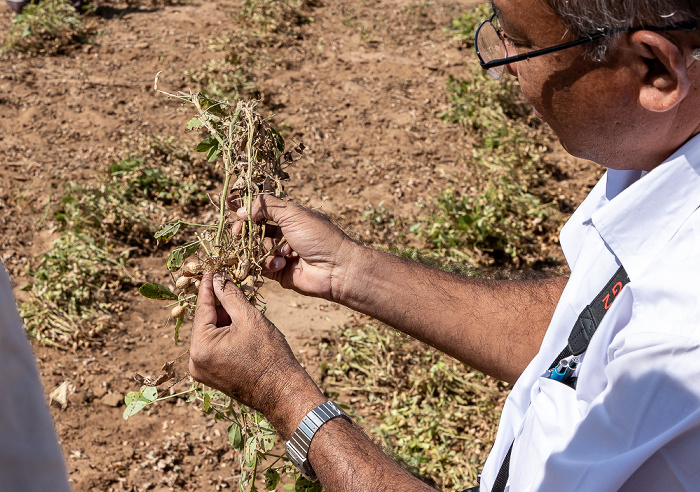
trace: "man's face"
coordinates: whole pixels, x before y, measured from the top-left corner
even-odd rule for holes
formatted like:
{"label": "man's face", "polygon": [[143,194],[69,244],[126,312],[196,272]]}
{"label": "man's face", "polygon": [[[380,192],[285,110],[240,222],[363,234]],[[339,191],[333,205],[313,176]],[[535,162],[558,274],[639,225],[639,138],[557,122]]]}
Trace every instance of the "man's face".
{"label": "man's face", "polygon": [[[627,167],[624,148],[628,138],[634,137],[635,119],[639,114],[634,91],[625,84],[624,67],[617,66],[614,61],[606,63],[596,63],[583,56],[583,48],[576,47],[518,62],[507,67],[508,71],[517,77],[525,97],[534,105],[536,113],[551,126],[568,152],[576,156],[592,160],[609,167]],[[536,0],[493,0],[505,37],[510,41],[509,50],[515,49],[516,53],[507,53],[512,55],[554,46],[574,39],[567,31],[560,18]]]}

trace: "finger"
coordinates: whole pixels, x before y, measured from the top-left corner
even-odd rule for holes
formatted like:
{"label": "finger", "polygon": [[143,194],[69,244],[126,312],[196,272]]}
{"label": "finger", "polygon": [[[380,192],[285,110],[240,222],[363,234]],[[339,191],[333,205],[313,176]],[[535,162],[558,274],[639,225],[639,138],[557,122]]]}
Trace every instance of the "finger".
{"label": "finger", "polygon": [[234,237],[240,236],[242,230],[243,224],[244,223],[240,221],[236,221],[232,223],[231,230]]}
{"label": "finger", "polygon": [[193,325],[193,337],[195,337],[198,333],[209,325],[216,325],[218,317],[217,316],[216,301],[211,273],[205,273],[202,279],[200,287],[198,292],[198,296]]}
{"label": "finger", "polygon": [[236,319],[240,319],[244,314],[247,308],[253,307],[243,294],[236,286],[232,280],[228,279],[225,282],[222,274],[215,274],[213,281],[213,289],[214,293],[229,316],[234,324]]}
{"label": "finger", "polygon": [[[254,221],[259,221],[263,219],[271,220],[283,228],[303,209],[299,206],[285,201],[268,194],[264,194],[259,196],[252,204],[252,217]],[[247,212],[244,207],[236,212],[238,214],[244,213],[247,218]]]}
{"label": "finger", "polygon": [[272,256],[265,259],[263,263],[263,271],[270,272],[268,273],[275,272],[283,270],[287,263],[285,258],[281,256]]}

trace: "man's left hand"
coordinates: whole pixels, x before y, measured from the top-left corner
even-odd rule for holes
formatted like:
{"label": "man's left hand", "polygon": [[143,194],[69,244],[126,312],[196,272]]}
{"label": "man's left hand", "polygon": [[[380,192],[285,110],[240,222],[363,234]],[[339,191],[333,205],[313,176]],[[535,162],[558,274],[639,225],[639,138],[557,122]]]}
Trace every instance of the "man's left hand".
{"label": "man's left hand", "polygon": [[[283,334],[250,303],[232,281],[224,281],[218,274],[215,280],[211,273],[205,274],[200,287],[193,326],[190,354],[189,370],[194,379],[219,390],[264,414],[284,437],[290,435],[306,413],[317,405],[327,401],[294,356]],[[220,300],[221,306],[216,306],[216,299]]]}

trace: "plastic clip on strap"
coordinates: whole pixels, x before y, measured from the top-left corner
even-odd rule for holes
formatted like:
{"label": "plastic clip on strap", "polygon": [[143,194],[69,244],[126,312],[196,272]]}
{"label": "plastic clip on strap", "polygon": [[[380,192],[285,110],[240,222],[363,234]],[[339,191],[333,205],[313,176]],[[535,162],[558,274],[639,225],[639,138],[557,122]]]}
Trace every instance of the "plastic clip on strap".
{"label": "plastic clip on strap", "polygon": [[[573,372],[570,361],[577,361],[577,357],[585,352],[595,331],[610,307],[624,286],[630,281],[624,267],[620,266],[614,275],[592,302],[581,312],[574,325],[568,339],[568,344],[550,366],[551,378],[561,381],[571,387],[575,387],[575,380],[571,382],[570,376]],[[513,444],[512,442],[500,468],[491,492],[504,492],[508,481],[510,460]],[[561,380],[557,378],[561,375]]]}

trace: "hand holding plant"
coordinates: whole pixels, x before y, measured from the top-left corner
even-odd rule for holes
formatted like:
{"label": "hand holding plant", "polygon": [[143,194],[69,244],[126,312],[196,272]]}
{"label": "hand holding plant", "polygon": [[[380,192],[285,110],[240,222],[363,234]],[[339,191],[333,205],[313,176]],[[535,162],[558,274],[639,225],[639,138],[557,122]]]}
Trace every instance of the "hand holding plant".
{"label": "hand holding plant", "polygon": [[[156,387],[169,382],[173,385],[180,380],[175,367],[177,360],[166,362],[156,377],[135,376],[145,386],[127,395],[124,419],[129,418],[155,401],[187,394],[189,401],[201,401],[205,413],[213,413],[215,418],[229,421],[228,435],[231,445],[241,453],[240,491],[255,490],[255,476],[263,468],[266,489],[274,490],[280,480],[280,471],[293,475],[298,487],[315,491],[315,484],[308,483],[282,455],[272,453],[276,440],[275,430],[264,416],[247,408],[246,404],[277,416],[275,399],[287,391],[289,382],[298,381],[317,398],[322,395],[295,359],[283,336],[258,310],[263,267],[286,241],[283,236],[271,241],[266,220],[253,220],[253,203],[259,195],[281,197],[283,193],[282,181],[289,178],[284,169],[302,155],[305,146],[299,144],[291,151],[286,151],[284,139],[257,111],[255,101],[241,101],[234,105],[192,92],[172,94],[158,90],[156,77],[155,90],[194,106],[196,114],[187,125],[189,131],[205,131],[209,135],[197,145],[197,151],[206,153],[207,161],[223,161],[223,181],[220,194],[211,200],[217,211],[216,221],[209,224],[197,224],[178,219],[165,224],[154,236],[162,244],[188,229],[196,229],[189,242],[172,250],[165,265],[171,273],[180,273],[175,282],[177,294],[162,284],[147,283],[138,290],[146,297],[170,301],[171,317],[176,320],[174,340],[178,342],[180,329],[186,315],[198,307],[193,334],[190,368],[194,377],[210,387],[194,380],[189,389],[181,393],[159,397]],[[248,212],[245,220],[237,220],[226,204],[235,194],[237,204]],[[215,290],[212,278],[220,279]],[[204,298],[198,303],[199,292]]]}
{"label": "hand holding plant", "polygon": [[220,275],[205,274],[200,287],[191,341],[189,369],[192,377],[233,397],[238,401],[262,412],[285,437],[291,435],[296,425],[309,410],[327,400],[296,359],[284,336],[277,328],[249,303],[241,291]]}

